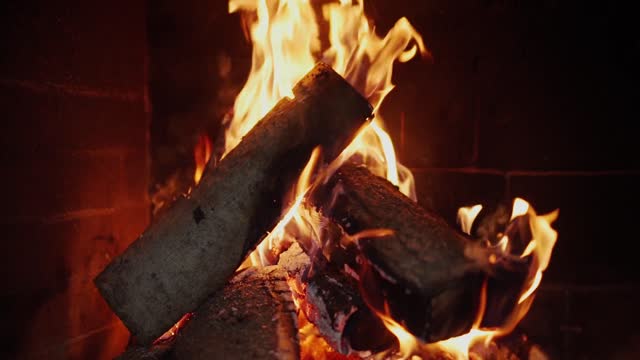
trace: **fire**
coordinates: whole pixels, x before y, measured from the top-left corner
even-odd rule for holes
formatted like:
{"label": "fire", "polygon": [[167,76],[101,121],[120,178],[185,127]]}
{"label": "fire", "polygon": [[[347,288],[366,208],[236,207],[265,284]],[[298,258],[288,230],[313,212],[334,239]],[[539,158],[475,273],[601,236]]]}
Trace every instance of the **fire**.
{"label": "fire", "polygon": [[[344,0],[324,2],[318,11],[309,0],[229,0],[229,12],[241,12],[248,38],[253,44],[252,65],[247,81],[235,101],[233,113],[226,121],[224,156],[238,144],[246,133],[283,97],[293,97],[292,89],[295,83],[319,61],[328,64],[365,96],[374,107],[375,116],[336,160],[313,179],[321,149],[315,149],[296,186],[286,200],[289,205],[280,222],[251,255],[243,266],[260,266],[273,263],[272,251],[284,243],[302,237],[318,242],[323,221],[304,202],[305,195],[314,182],[327,177],[348,159],[356,160],[367,166],[372,173],[386,178],[412,199],[416,199],[414,180],[411,171],[398,162],[392,140],[385,130],[384,121],[377,112],[386,96],[394,87],[391,80],[394,62],[407,62],[417,55],[430,56],[421,36],[405,18],[400,18],[384,37],[379,37],[364,14],[364,1]],[[501,329],[481,329],[486,293],[486,283],[482,293],[481,308],[472,330],[467,334],[433,344],[423,345],[401,325],[383,312],[378,312],[387,327],[399,339],[401,356],[407,358],[437,350],[445,352],[458,359],[469,359],[469,350],[473,345],[510,332],[529,309],[537,287],[548,264],[557,235],[550,225],[555,219],[557,212],[539,217],[525,200],[516,199],[511,219],[528,214],[533,238],[523,253],[516,256],[532,257],[531,268],[517,305],[506,324]],[[474,220],[483,207],[476,206],[459,210],[459,220],[463,231],[469,234]],[[509,238],[504,236],[495,248],[508,255]],[[205,165],[210,153],[210,142],[204,142],[204,160]],[[193,180],[197,183],[203,172],[197,170]]]}
{"label": "fire", "polygon": [[[500,328],[486,329],[480,327],[486,307],[486,281],[483,287],[479,301],[479,310],[471,330],[466,334],[432,344],[422,344],[401,326],[382,314],[381,315],[388,329],[397,336],[400,343],[400,354],[404,359],[413,354],[445,352],[457,360],[469,360],[472,347],[479,345],[488,345],[492,339],[509,334],[527,313],[533,301],[534,295],[542,279],[542,275],[549,263],[552,251],[557,239],[557,232],[550,226],[558,217],[558,209],[546,215],[538,215],[528,202],[520,198],[515,198],[513,205],[511,220],[527,214],[532,237],[521,257],[531,256],[532,260],[527,278],[520,293],[520,297],[516,306],[505,322]],[[470,229],[474,219],[481,209],[480,205],[467,208],[461,208],[458,213],[462,229]],[[508,237],[503,236],[496,247],[503,252],[507,251]]]}
{"label": "fire", "polygon": [[183,328],[193,315],[192,313],[186,313],[181,319],[162,335],[157,339],[155,340],[153,344],[156,345],[171,342],[182,328]]}
{"label": "fire", "polygon": [[513,220],[517,217],[527,214],[529,211],[530,206],[525,200],[520,198],[516,198],[514,201],[513,208],[510,220]]}
{"label": "fire", "polygon": [[202,134],[198,137],[198,141],[194,149],[194,159],[195,163],[194,182],[197,185],[200,181],[207,165],[211,157],[212,150],[212,146],[211,141],[207,135]]}
{"label": "fire", "polygon": [[[229,0],[229,12],[242,11],[243,19],[253,46],[252,65],[247,81],[235,101],[233,115],[226,124],[224,156],[237,145],[244,135],[283,97],[293,97],[292,89],[296,82],[320,60],[330,65],[362,93],[377,110],[385,97],[393,88],[391,80],[394,61],[408,61],[419,52],[424,56],[429,55],[421,37],[405,18],[400,19],[383,39],[375,34],[364,13],[364,3],[345,0],[325,4],[318,15],[308,0]],[[393,142],[384,129],[384,121],[377,114],[368,127],[363,130],[326,172],[325,177],[347,159],[358,159],[377,175],[385,177],[409,197],[416,200],[413,176],[407,168],[397,162]],[[286,225],[298,232],[302,231],[309,235],[318,224],[309,223],[309,211],[301,206],[303,198],[310,181],[310,174],[301,177],[296,188],[297,195],[289,198],[290,207],[278,225],[250,257],[252,265],[265,265],[269,259],[269,251],[285,240],[288,231],[283,231]],[[321,21],[328,22],[328,44],[323,49],[320,28]]]}
{"label": "fire", "polygon": [[482,209],[482,205],[478,205],[480,204],[470,207],[463,207],[459,208],[457,216],[458,222],[460,225],[462,231],[470,236],[472,226],[475,219]]}
{"label": "fire", "polygon": [[420,346],[420,342],[400,324],[393,320],[393,318],[387,314],[389,314],[388,304],[385,301],[385,313],[378,313],[384,324],[391,333],[397,338],[399,346],[398,352],[403,359],[412,357],[416,351]]}
{"label": "fire", "polygon": [[[345,0],[324,4],[320,20],[309,0],[229,0],[229,12],[243,11],[243,20],[249,29],[249,37],[253,44],[252,67],[245,85],[238,96],[234,105],[233,118],[226,124],[225,143],[225,154],[235,147],[243,136],[284,96],[293,97],[292,89],[296,82],[320,60],[330,65],[362,93],[377,110],[385,97],[393,88],[391,80],[394,61],[408,61],[419,52],[427,57],[428,53],[421,37],[405,18],[400,19],[384,38],[377,36],[364,13],[364,3]],[[344,152],[343,160],[356,156],[376,174],[386,177],[400,188],[403,193],[415,199],[413,176],[409,170],[397,162],[394,148],[389,135],[385,132],[382,118],[378,115]],[[323,48],[320,27],[321,20],[328,22],[328,45]]]}

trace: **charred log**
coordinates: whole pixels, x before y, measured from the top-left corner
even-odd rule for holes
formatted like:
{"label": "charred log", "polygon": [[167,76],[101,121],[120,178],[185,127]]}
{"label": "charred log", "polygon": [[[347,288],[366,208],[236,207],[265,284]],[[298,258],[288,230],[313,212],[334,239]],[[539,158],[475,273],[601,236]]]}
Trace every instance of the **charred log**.
{"label": "charred log", "polygon": [[465,333],[470,329],[477,313],[482,282],[489,263],[482,249],[435,215],[428,212],[403,194],[388,181],[372,174],[365,168],[347,164],[337,171],[325,188],[316,191],[313,201],[328,216],[338,223],[351,235],[373,228],[383,228],[393,230],[393,235],[375,238],[359,239],[358,245],[365,260],[360,269],[363,294],[370,305],[382,312],[386,312],[415,335],[429,343]]}
{"label": "charred log", "polygon": [[261,269],[251,268],[241,271],[220,291],[215,294],[197,309],[193,317],[178,334],[173,351],[175,359],[185,360],[202,359],[264,359],[293,360],[299,358],[298,332],[296,311],[286,279],[287,273],[275,265]]}
{"label": "charred log", "polygon": [[343,354],[373,352],[385,350],[393,344],[395,338],[386,328],[378,316],[371,311],[361,297],[357,280],[345,273],[332,262],[327,262],[322,253],[318,252],[309,257],[298,244],[293,244],[285,253],[281,254],[279,264],[289,272],[289,282],[301,310],[308,321],[315,325],[322,337],[337,351]]}
{"label": "charred log", "polygon": [[275,224],[281,213],[281,200],[290,186],[290,180],[300,172],[314,147],[321,146],[326,160],[331,160],[339,154],[373,111],[367,101],[342,78],[325,64],[319,64],[293,88],[295,99],[283,98],[244,138],[219,164],[217,168],[207,173],[189,197],[179,199],[95,279],[95,283],[106,301],[140,343],[148,344],[168,329],[186,313],[192,311],[212,293],[223,286],[246,255]]}

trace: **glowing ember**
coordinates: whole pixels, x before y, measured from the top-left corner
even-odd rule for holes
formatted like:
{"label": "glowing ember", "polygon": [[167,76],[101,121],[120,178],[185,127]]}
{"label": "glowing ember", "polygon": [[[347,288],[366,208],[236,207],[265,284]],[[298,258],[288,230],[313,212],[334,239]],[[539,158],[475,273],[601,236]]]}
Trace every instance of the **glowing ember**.
{"label": "glowing ember", "polygon": [[212,145],[210,140],[207,135],[200,135],[197,143],[194,149],[195,172],[194,173],[194,184],[198,184],[201,179],[205,169],[211,157],[212,149]]}
{"label": "glowing ember", "polygon": [[168,342],[171,342],[178,333],[186,324],[190,320],[193,315],[192,313],[188,313],[182,317],[182,318],[160,337],[154,341],[154,344],[160,344]]}

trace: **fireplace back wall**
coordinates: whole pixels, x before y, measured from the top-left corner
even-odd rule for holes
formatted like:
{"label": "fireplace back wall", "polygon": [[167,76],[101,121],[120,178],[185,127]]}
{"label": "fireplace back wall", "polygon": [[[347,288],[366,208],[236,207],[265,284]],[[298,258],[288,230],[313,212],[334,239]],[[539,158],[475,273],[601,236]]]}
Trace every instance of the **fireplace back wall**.
{"label": "fireplace back wall", "polygon": [[[491,207],[519,196],[525,198],[542,214],[560,208],[560,219],[554,224],[560,236],[536,303],[521,328],[556,359],[576,359],[625,358],[625,351],[632,351],[639,336],[636,325],[640,319],[634,305],[640,298],[633,248],[634,205],[639,202],[640,161],[636,151],[637,135],[628,125],[639,118],[638,95],[640,44],[631,11],[618,4],[589,5],[573,1],[513,1],[367,0],[366,9],[382,35],[401,16],[406,16],[422,35],[434,58],[395,65],[394,89],[381,109],[402,161],[415,172],[419,203],[440,213],[454,226],[457,207],[481,203]],[[152,138],[152,182],[163,183],[177,169],[182,169],[187,187],[192,168],[192,150],[201,132],[217,138],[222,115],[229,109],[249,70],[251,47],[244,38],[238,16],[226,14],[226,1],[187,4],[174,0],[161,0],[149,9],[149,27],[153,107]]]}
{"label": "fireplace back wall", "polygon": [[146,10],[144,1],[120,1],[101,3],[79,1],[33,2],[3,2],[0,35],[3,51],[0,61],[0,102],[3,114],[2,153],[4,169],[2,179],[4,192],[0,218],[2,224],[1,299],[3,345],[0,349],[0,358],[71,358],[112,359],[126,344],[129,335],[98,294],[92,282],[93,277],[117,254],[143,230],[149,219],[148,182],[149,115],[146,107]]}

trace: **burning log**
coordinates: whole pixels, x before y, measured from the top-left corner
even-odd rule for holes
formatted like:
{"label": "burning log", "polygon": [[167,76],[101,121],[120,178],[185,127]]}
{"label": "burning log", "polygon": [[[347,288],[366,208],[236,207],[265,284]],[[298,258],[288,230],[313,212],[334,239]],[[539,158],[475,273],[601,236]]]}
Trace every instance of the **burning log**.
{"label": "burning log", "polygon": [[452,228],[438,217],[428,212],[403,194],[388,181],[369,172],[366,168],[348,164],[341,167],[324,188],[315,191],[313,202],[328,216],[341,225],[348,234],[354,235],[362,231],[375,228],[392,229],[393,235],[375,238],[359,239],[358,245],[365,260],[359,269],[363,293],[369,305],[403,325],[416,336],[427,342],[433,342],[465,333],[471,328],[479,308],[480,293],[485,272],[490,266],[488,256],[480,247]]}
{"label": "burning log", "polygon": [[333,349],[343,354],[377,352],[388,348],[395,341],[395,337],[388,331],[378,316],[371,311],[361,297],[357,280],[346,274],[336,267],[337,263],[328,263],[320,252],[310,257],[295,242],[288,250],[280,255],[279,265],[286,269],[289,275],[289,282],[301,310],[309,321],[315,325],[322,336]]}
{"label": "burning log", "polygon": [[172,347],[171,345],[155,345],[151,347],[141,346],[133,346],[129,348],[123,353],[114,360],[168,360],[172,359],[171,353]]}
{"label": "burning log", "polygon": [[299,358],[298,332],[296,311],[286,279],[288,273],[276,266],[271,266],[260,269],[249,268],[240,272],[220,291],[215,294],[197,309],[193,317],[178,334],[174,347],[174,358],[182,360],[205,359],[265,359],[294,360]]}
{"label": "burning log", "polygon": [[224,285],[247,254],[276,223],[281,214],[281,201],[290,186],[290,180],[300,172],[314,147],[321,146],[326,160],[334,159],[352,139],[357,131],[371,114],[372,108],[363,97],[327,65],[319,64],[293,87],[294,99],[283,98],[212,171],[208,172],[189,196],[178,200],[96,278],[95,283],[104,298],[138,341],[146,345],[161,335],[183,316],[205,301],[209,295]]}

